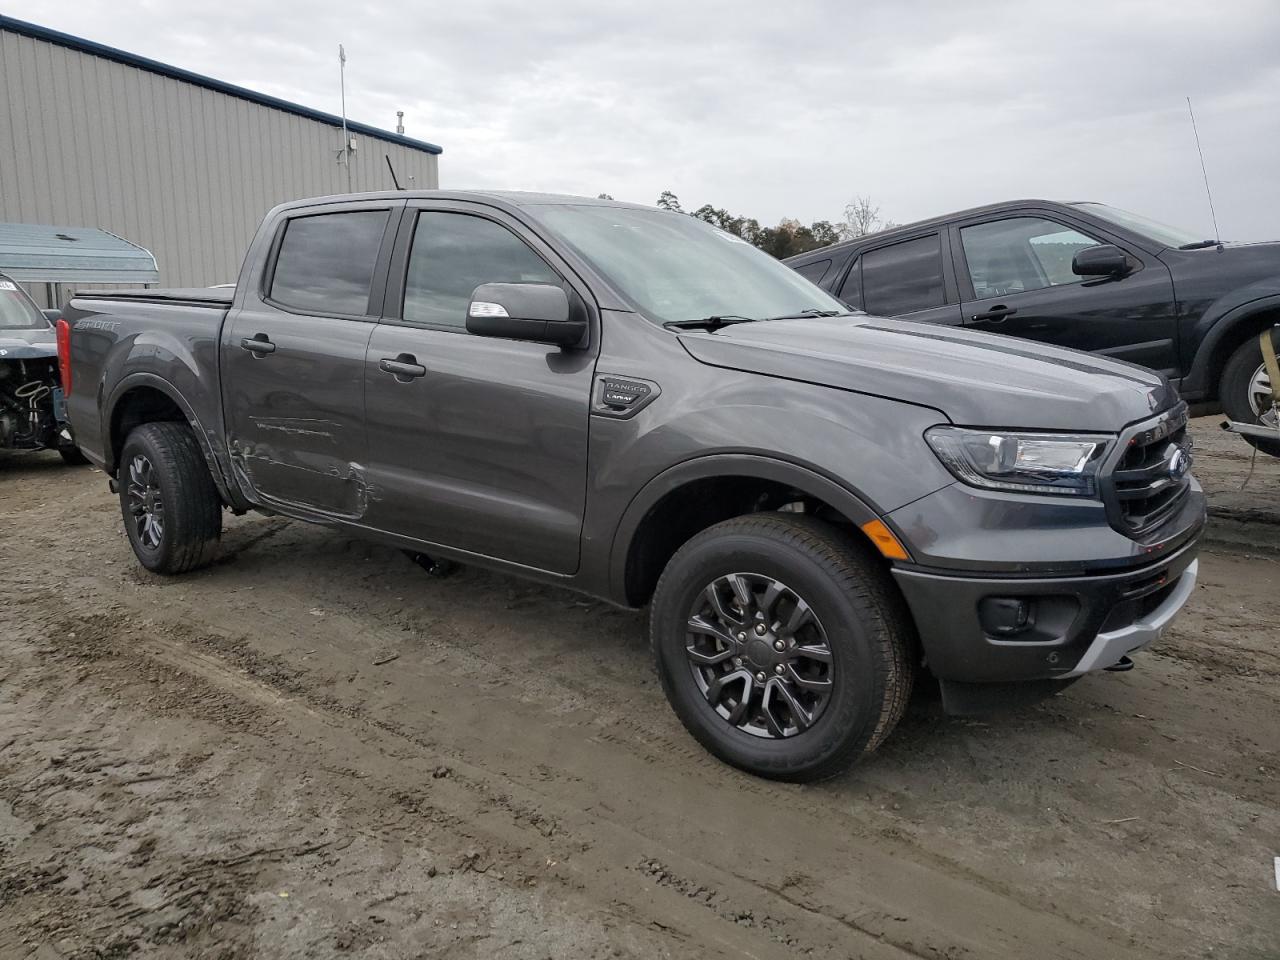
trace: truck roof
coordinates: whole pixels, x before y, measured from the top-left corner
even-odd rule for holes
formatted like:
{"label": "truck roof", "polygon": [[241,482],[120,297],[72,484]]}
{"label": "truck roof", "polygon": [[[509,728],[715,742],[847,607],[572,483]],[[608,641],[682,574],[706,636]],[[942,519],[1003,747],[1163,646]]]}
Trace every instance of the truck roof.
{"label": "truck roof", "polygon": [[819,254],[829,255],[833,252],[866,242],[870,239],[879,240],[912,233],[920,230],[943,225],[957,219],[1011,209],[1025,209],[1029,208],[1069,210],[1082,201],[1067,202],[1033,198],[1003,201],[974,207],[904,224],[885,230],[878,231],[812,250],[784,259],[785,263],[797,263],[817,258]]}
{"label": "truck roof", "polygon": [[275,209],[282,210],[337,203],[358,202],[365,200],[403,199],[436,199],[477,201],[522,208],[551,205],[587,205],[631,208],[653,210],[652,206],[613,200],[543,192],[476,189],[472,190],[426,190],[376,191],[316,197],[287,202]]}

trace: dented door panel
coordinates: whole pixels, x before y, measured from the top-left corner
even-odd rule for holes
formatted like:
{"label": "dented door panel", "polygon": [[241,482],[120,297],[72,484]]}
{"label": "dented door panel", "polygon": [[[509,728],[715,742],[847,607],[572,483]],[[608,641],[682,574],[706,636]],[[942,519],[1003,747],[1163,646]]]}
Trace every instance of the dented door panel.
{"label": "dented door panel", "polygon": [[[308,507],[348,518],[362,518],[366,502],[363,369],[366,348],[375,324],[359,320],[297,315],[267,308],[244,311],[234,316],[224,349],[223,370],[229,446],[238,481],[265,499]],[[271,344],[270,352],[256,352],[241,345],[245,340]]]}

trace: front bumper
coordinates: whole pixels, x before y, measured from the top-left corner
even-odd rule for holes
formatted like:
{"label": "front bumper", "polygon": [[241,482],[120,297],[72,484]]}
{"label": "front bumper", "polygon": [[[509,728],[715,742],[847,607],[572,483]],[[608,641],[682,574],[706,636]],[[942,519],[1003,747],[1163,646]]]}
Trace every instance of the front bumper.
{"label": "front bumper", "polygon": [[[892,571],[912,612],[930,669],[943,683],[1001,683],[1013,681],[1065,681],[1117,664],[1124,656],[1155,641],[1190,596],[1196,583],[1198,540],[1193,539],[1165,557],[1123,572],[1076,576],[976,576],[934,573],[920,568],[900,567]],[[1022,602],[1030,612],[1027,625],[1016,632],[1000,632],[984,602]]]}

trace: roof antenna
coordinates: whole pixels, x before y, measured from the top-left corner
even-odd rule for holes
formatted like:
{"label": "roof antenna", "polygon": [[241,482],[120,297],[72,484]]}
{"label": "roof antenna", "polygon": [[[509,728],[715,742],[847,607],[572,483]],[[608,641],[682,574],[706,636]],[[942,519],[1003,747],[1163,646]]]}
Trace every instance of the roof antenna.
{"label": "roof antenna", "polygon": [[1186,98],[1198,152],[1209,205],[1214,229],[1214,238],[1220,245],[1221,241],[1221,234],[1218,227],[1207,172],[1196,125],[1190,97]]}
{"label": "roof antenna", "polygon": [[399,182],[388,153],[384,155],[389,172],[396,190],[403,191],[404,189]]}
{"label": "roof antenna", "polygon": [[340,42],[339,48],[341,101],[343,145],[339,155],[339,162],[345,164],[347,179],[347,192],[352,193],[352,177],[350,159],[351,138],[348,131],[345,107],[345,70],[346,56],[344,46]]}

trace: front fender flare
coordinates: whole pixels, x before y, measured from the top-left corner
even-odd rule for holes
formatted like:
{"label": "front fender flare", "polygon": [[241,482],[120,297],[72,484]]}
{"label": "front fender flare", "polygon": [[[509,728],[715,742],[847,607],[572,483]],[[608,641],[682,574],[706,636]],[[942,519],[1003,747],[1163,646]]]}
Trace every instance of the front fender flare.
{"label": "front fender flare", "polygon": [[1216,391],[1216,385],[1209,382],[1212,360],[1220,344],[1236,330],[1240,322],[1259,312],[1280,309],[1280,294],[1273,294],[1241,303],[1222,314],[1212,325],[1199,345],[1190,369],[1180,388],[1183,392],[1197,395]]}
{"label": "front fender flare", "polygon": [[646,515],[666,495],[690,482],[718,477],[748,477],[786,484],[831,506],[859,526],[880,516],[860,495],[843,485],[809,468],[789,461],[748,454],[715,454],[684,461],[669,468],[648,481],[632,499],[616,525],[609,556],[609,583],[611,596],[622,597],[626,596],[626,569],[632,543]]}

